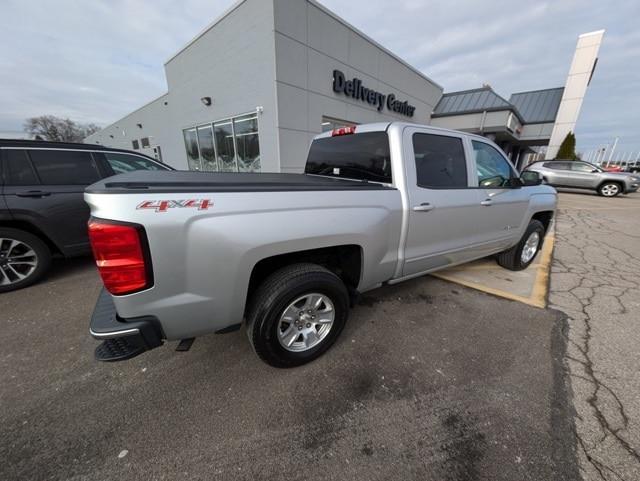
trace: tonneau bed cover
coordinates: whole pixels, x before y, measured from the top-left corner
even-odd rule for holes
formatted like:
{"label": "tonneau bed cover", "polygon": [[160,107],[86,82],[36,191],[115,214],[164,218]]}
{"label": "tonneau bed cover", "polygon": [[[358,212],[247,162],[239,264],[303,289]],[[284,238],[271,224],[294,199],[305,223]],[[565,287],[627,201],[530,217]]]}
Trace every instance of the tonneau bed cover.
{"label": "tonneau bed cover", "polygon": [[276,173],[228,173],[206,172],[176,171],[136,171],[106,178],[85,188],[87,193],[112,193],[116,194],[141,192],[152,193],[223,192],[257,192],[280,191],[332,191],[355,190],[374,190],[391,189],[394,188],[380,183],[326,177],[304,174]]}

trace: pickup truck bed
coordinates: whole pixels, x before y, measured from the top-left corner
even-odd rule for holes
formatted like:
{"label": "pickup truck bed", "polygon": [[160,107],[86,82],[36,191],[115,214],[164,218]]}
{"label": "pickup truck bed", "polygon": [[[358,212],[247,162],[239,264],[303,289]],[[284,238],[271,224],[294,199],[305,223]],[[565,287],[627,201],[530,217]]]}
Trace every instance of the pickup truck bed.
{"label": "pickup truck bed", "polygon": [[112,177],[91,185],[85,192],[101,194],[122,193],[134,191],[142,191],[146,193],[181,193],[262,192],[307,191],[384,190],[394,188],[377,183],[302,174],[270,173],[261,174],[257,173],[222,173],[210,172],[159,171],[155,172],[133,172]]}

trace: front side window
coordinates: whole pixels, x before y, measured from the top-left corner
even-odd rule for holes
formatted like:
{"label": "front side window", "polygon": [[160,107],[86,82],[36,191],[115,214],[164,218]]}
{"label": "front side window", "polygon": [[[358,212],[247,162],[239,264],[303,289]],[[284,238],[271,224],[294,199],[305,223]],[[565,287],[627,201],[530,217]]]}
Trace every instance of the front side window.
{"label": "front side window", "polygon": [[478,186],[488,188],[499,188],[508,187],[510,180],[516,176],[511,166],[505,158],[493,146],[476,140],[472,141],[478,177]]}
{"label": "front side window", "polygon": [[234,119],[234,129],[236,140],[238,163],[238,170],[241,172],[257,172],[261,171],[259,143],[258,134],[258,122],[256,113],[246,116]]}
{"label": "front side window", "polygon": [[30,156],[34,167],[42,183],[46,185],[88,185],[93,183],[100,179],[100,175],[92,158],[89,152],[83,151],[55,150],[29,150],[29,156]]}
{"label": "front side window", "polygon": [[40,184],[33,169],[25,150],[17,150],[9,149],[5,151],[5,157],[6,161],[5,165],[6,171],[6,179],[7,185],[12,185],[19,186]]}
{"label": "front side window", "polygon": [[392,179],[389,143],[387,132],[369,132],[358,134],[321,138],[313,141],[310,148],[304,173],[387,183],[391,183]]}
{"label": "front side window", "polygon": [[186,152],[187,154],[188,166],[190,170],[200,170],[200,155],[196,133],[196,129],[194,128],[192,129],[183,130],[184,136]]}
{"label": "front side window", "polygon": [[417,183],[418,187],[444,189],[455,189],[468,187],[467,170],[462,138],[420,133],[415,133],[413,137],[413,144],[416,168]]}
{"label": "front side window", "polygon": [[123,173],[140,170],[165,170],[162,167],[148,159],[134,155],[120,153],[106,152],[102,152],[115,174]]}

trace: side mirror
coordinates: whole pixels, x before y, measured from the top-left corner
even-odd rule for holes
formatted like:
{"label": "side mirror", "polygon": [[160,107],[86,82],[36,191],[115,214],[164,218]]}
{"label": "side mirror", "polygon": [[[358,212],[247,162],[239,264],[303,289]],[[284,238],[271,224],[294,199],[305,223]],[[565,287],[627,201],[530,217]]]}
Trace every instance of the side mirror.
{"label": "side mirror", "polygon": [[520,178],[522,185],[527,186],[534,186],[542,184],[542,178],[539,172],[533,171],[523,171]]}
{"label": "side mirror", "polygon": [[596,173],[600,171],[597,169],[593,169],[592,168],[591,173]]}

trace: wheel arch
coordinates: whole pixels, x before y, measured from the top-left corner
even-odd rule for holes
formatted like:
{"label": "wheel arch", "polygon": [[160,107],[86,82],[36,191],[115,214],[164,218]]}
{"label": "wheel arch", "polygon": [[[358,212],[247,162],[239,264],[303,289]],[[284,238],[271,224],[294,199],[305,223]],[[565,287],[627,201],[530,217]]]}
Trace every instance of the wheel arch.
{"label": "wheel arch", "polygon": [[598,185],[596,189],[599,192],[602,187],[606,184],[617,184],[620,188],[620,193],[624,193],[625,191],[625,185],[623,181],[607,179],[606,179],[601,182]]}
{"label": "wheel arch", "polygon": [[363,250],[360,245],[352,244],[346,244],[298,251],[275,255],[261,259],[254,265],[251,271],[245,302],[245,314],[252,295],[260,284],[272,273],[288,265],[299,263],[313,263],[323,266],[338,276],[345,283],[353,301],[357,294],[357,289],[362,275],[363,261]]}
{"label": "wheel arch", "polygon": [[44,242],[49,249],[52,255],[64,255],[63,251],[40,229],[28,221],[12,219],[14,220],[5,220],[0,223],[0,228],[11,228],[25,231],[37,237]]}
{"label": "wheel arch", "polygon": [[546,234],[550,226],[553,219],[554,214],[554,210],[548,210],[536,212],[532,215],[531,220],[537,220],[543,224],[545,230],[545,234]]}

